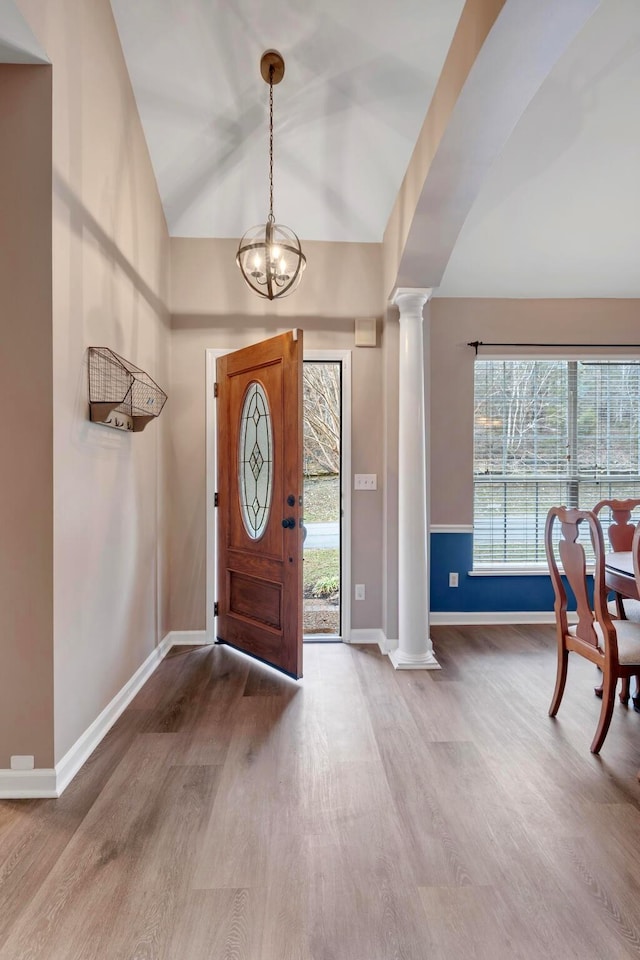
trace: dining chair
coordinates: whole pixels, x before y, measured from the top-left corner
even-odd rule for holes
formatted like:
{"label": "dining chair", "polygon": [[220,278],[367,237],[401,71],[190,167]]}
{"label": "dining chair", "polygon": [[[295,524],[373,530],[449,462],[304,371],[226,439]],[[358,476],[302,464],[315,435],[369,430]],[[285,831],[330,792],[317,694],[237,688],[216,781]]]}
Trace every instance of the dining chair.
{"label": "dining chair", "polygon": [[[601,522],[600,512],[607,509],[611,512],[611,521],[607,529],[608,537],[612,552],[626,552],[631,550],[633,539],[637,524],[632,522],[631,517],[632,512],[635,508],[640,507],[640,499],[628,498],[624,499],[606,498],[599,501],[592,510]],[[612,603],[609,607],[610,611],[615,610],[617,617],[634,621],[640,623],[640,601],[627,598],[616,592]],[[620,696],[621,701],[626,704],[630,695],[630,678],[623,678]],[[640,710],[640,675],[636,679],[636,694],[633,700],[635,710]],[[601,696],[602,687],[596,687],[596,695]]]}
{"label": "dining chair", "polygon": [[[608,527],[608,537],[612,552],[626,552],[631,550],[636,524],[631,521],[631,514],[634,509],[640,506],[640,499],[627,498],[622,500],[614,499],[601,499],[592,510],[595,515],[601,522],[600,511],[608,508],[611,512],[611,521]],[[617,614],[621,619],[629,619],[640,622],[640,602],[624,598],[616,592],[615,597],[615,603]]]}
{"label": "dining chair", "polygon": [[[617,681],[640,673],[640,624],[624,619],[613,619],[608,608],[604,572],[604,541],[601,526],[593,511],[552,507],[548,512],[545,529],[545,548],[554,591],[557,640],[557,674],[555,688],[548,715],[556,717],[566,685],[569,652],[574,652],[594,663],[603,673],[602,703],[598,725],[590,748],[592,753],[599,753],[607,734],[612,715]],[[593,576],[593,602],[590,598],[585,550],[579,539],[583,523],[588,531],[595,556],[595,568]],[[563,572],[575,598],[576,603],[577,623],[569,626],[567,614],[568,598],[558,560],[562,564]],[[640,549],[639,534],[635,548]],[[640,575],[640,557],[637,561]]]}

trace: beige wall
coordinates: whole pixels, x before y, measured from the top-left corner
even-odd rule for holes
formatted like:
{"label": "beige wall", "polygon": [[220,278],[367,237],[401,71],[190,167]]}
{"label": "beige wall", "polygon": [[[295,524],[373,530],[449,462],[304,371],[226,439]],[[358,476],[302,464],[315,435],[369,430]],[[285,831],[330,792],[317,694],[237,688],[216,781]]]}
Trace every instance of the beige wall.
{"label": "beige wall", "polygon": [[[304,330],[306,349],[352,349],[352,472],[383,473],[383,384],[381,348],[354,348],[354,317],[379,315],[381,302],[380,245],[304,244],[309,266],[300,288],[292,297],[270,303],[246,289],[234,262],[237,241],[171,240],[172,246],[171,427],[171,545],[172,567],[170,619],[171,629],[203,629],[205,625],[206,520],[205,493],[205,349],[210,348],[237,348],[297,326]],[[367,584],[367,600],[352,603],[352,626],[357,627],[381,626],[382,611],[383,484],[376,493],[352,495],[352,581]]]}
{"label": "beige wall", "polygon": [[296,292],[287,298],[270,302],[251,291],[243,279],[235,263],[238,239],[201,239],[171,238],[172,277],[170,301],[171,314],[226,317],[232,316],[293,318],[312,317],[342,318],[380,315],[382,303],[381,245],[361,243],[304,242],[303,247],[307,261],[307,267],[300,286]]}
{"label": "beige wall", "polygon": [[37,767],[51,767],[53,762],[53,513],[51,273],[51,68],[1,65],[0,70],[0,245],[0,409],[0,446],[3,452],[0,485],[0,528],[2,535],[0,558],[0,768],[9,768],[11,755],[33,755]]}
{"label": "beige wall", "polygon": [[155,182],[108,0],[20,0],[19,6],[53,65],[53,316],[55,750],[57,762],[135,672],[167,630],[168,595],[166,473],[164,466],[168,420],[166,414],[135,437],[89,423],[87,408],[87,346],[109,346],[144,369],[166,388],[169,378],[167,289],[168,237]]}
{"label": "beige wall", "polygon": [[583,343],[611,344],[640,343],[640,300],[523,300],[461,299],[435,298],[430,304],[431,378],[431,418],[430,441],[431,467],[431,501],[430,522],[434,524],[471,524],[473,517],[473,369],[475,353],[466,343],[477,340],[488,342]]}

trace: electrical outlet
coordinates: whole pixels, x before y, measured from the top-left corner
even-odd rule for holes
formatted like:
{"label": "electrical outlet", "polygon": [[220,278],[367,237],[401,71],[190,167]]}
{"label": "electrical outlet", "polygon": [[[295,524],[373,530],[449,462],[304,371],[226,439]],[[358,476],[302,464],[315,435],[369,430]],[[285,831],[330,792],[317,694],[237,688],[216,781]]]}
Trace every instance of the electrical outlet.
{"label": "electrical outlet", "polygon": [[377,474],[354,474],[354,490],[377,490]]}
{"label": "electrical outlet", "polygon": [[458,587],[459,583],[459,577],[457,572],[449,572],[449,587]]}
{"label": "electrical outlet", "polygon": [[365,584],[355,584],[355,600],[365,600]]}
{"label": "electrical outlet", "polygon": [[12,770],[17,770],[22,771],[34,769],[34,756],[28,755],[14,755],[10,757],[10,766]]}

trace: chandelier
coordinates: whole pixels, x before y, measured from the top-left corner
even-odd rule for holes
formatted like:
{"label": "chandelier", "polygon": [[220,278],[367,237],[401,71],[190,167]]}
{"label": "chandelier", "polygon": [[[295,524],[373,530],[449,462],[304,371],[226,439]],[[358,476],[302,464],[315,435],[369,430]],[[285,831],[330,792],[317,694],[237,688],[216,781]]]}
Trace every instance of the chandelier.
{"label": "chandelier", "polygon": [[249,229],[240,240],[236,260],[245,281],[259,295],[271,300],[289,295],[299,286],[306,264],[306,259],[297,236],[289,227],[276,223],[273,211],[273,85],[283,80],[285,65],[282,57],[276,50],[268,50],[263,54],[260,64],[261,75],[269,85],[269,214],[266,223]]}

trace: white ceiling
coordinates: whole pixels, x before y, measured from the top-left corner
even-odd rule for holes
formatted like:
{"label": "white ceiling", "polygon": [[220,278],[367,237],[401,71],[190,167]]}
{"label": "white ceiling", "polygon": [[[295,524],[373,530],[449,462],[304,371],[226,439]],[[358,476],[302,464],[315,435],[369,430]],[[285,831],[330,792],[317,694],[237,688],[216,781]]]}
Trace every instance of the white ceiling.
{"label": "white ceiling", "polygon": [[[259,75],[259,57],[269,46],[280,49],[288,65],[284,81],[275,88],[275,211],[278,221],[293,227],[302,239],[380,242],[463,6],[462,0],[333,0],[184,0],[111,0],[172,235],[237,238],[250,226],[264,221],[268,208],[268,88]],[[436,296],[497,297],[640,297],[640,0],[602,0],[599,7],[551,71],[488,172],[457,239]],[[0,0],[0,61],[43,62],[46,58],[11,0]],[[561,0],[567,4],[591,6],[599,0]]]}
{"label": "white ceiling", "polygon": [[12,0],[0,0],[0,63],[15,63],[32,64],[49,62],[44,52]]}
{"label": "white ceiling", "polygon": [[228,0],[111,0],[171,235],[198,237],[238,237],[250,226],[264,222],[268,212],[268,86],[260,77],[259,64],[263,51],[273,46],[281,52],[287,65],[284,80],[274,88],[275,155],[275,219],[293,228],[303,240],[380,242],[463,6],[463,0],[364,0]]}
{"label": "white ceiling", "polygon": [[604,0],[555,67],[523,115],[497,161],[493,165],[461,231],[436,295],[440,296],[491,297],[640,297],[640,0]]}

